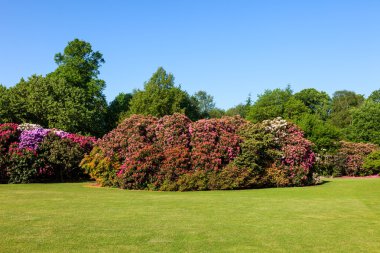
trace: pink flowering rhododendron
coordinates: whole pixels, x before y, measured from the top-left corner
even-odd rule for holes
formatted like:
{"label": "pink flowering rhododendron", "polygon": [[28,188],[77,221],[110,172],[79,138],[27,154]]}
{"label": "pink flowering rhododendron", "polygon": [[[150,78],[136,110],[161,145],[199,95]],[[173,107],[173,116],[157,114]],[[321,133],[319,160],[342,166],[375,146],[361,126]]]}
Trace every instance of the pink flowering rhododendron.
{"label": "pink flowering rhododendron", "polygon": [[[302,132],[294,125],[280,119],[263,123],[252,139],[240,136],[240,129],[253,124],[238,117],[225,117],[221,119],[205,119],[193,122],[183,114],[173,114],[158,119],[150,116],[134,115],[124,120],[120,125],[97,142],[97,147],[82,162],[82,166],[101,184],[130,189],[189,190],[222,189],[235,189],[274,185],[286,186],[291,185],[303,185],[310,184],[314,159],[314,154],[311,150],[311,143],[303,137]],[[266,141],[259,138],[260,133],[270,138],[271,145],[265,145]],[[266,180],[278,180],[278,175],[286,178],[278,183],[266,183]],[[246,150],[254,150],[252,159],[246,154]],[[265,172],[271,168],[270,174]]]}

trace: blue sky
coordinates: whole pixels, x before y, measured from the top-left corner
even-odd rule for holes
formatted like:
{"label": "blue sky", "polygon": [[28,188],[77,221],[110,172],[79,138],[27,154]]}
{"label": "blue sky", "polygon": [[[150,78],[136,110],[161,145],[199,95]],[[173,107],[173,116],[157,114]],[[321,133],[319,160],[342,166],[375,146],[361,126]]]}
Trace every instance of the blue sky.
{"label": "blue sky", "polygon": [[348,89],[367,96],[374,90],[380,88],[380,1],[322,1],[268,0],[264,1],[222,0],[192,0],[170,1],[166,0],[104,1],[87,0],[77,1],[71,0],[37,1],[0,0],[0,83],[8,87],[18,82],[21,77],[27,77],[35,73],[45,75],[55,69],[54,54],[62,51],[68,41],[77,38],[91,42],[93,49],[102,52],[106,62],[100,69],[100,77],[108,83],[105,93],[109,102],[120,92],[130,92],[136,88],[142,88],[144,83],[160,65],[175,75],[176,83],[191,94],[199,90],[204,90],[214,96],[217,106],[225,109],[245,101],[250,92],[254,98],[266,89],[283,88],[290,84],[294,91],[312,87],[332,93],[337,90]]}

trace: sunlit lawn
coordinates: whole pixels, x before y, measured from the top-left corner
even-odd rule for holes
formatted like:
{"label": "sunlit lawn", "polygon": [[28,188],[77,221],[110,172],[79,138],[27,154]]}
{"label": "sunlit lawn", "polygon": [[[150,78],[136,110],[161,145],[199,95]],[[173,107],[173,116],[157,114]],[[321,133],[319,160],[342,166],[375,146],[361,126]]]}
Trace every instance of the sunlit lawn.
{"label": "sunlit lawn", "polygon": [[184,192],[164,192],[130,191],[115,189],[90,187],[90,183],[56,184],[0,185],[0,252],[7,252],[380,252],[380,179],[336,179],[315,187],[268,189],[236,191]]}

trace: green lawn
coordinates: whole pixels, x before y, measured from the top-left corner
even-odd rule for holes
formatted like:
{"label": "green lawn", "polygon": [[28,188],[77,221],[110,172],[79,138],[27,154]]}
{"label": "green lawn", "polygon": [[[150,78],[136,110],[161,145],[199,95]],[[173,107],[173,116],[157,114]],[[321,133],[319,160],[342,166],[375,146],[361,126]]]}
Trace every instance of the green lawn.
{"label": "green lawn", "polygon": [[7,252],[380,252],[380,179],[335,179],[316,187],[267,189],[236,191],[184,192],[164,192],[130,191],[115,189],[90,187],[88,183],[9,185],[0,185],[0,252]]}

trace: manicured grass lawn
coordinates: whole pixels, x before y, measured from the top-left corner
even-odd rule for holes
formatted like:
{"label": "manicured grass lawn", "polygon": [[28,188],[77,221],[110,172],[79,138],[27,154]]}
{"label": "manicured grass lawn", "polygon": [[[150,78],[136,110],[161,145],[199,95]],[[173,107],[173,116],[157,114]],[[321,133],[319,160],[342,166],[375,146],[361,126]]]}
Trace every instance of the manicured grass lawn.
{"label": "manicured grass lawn", "polygon": [[0,252],[7,252],[380,252],[380,179],[335,179],[316,187],[204,192],[163,192],[129,191],[114,189],[89,187],[89,183],[56,184],[0,185]]}

